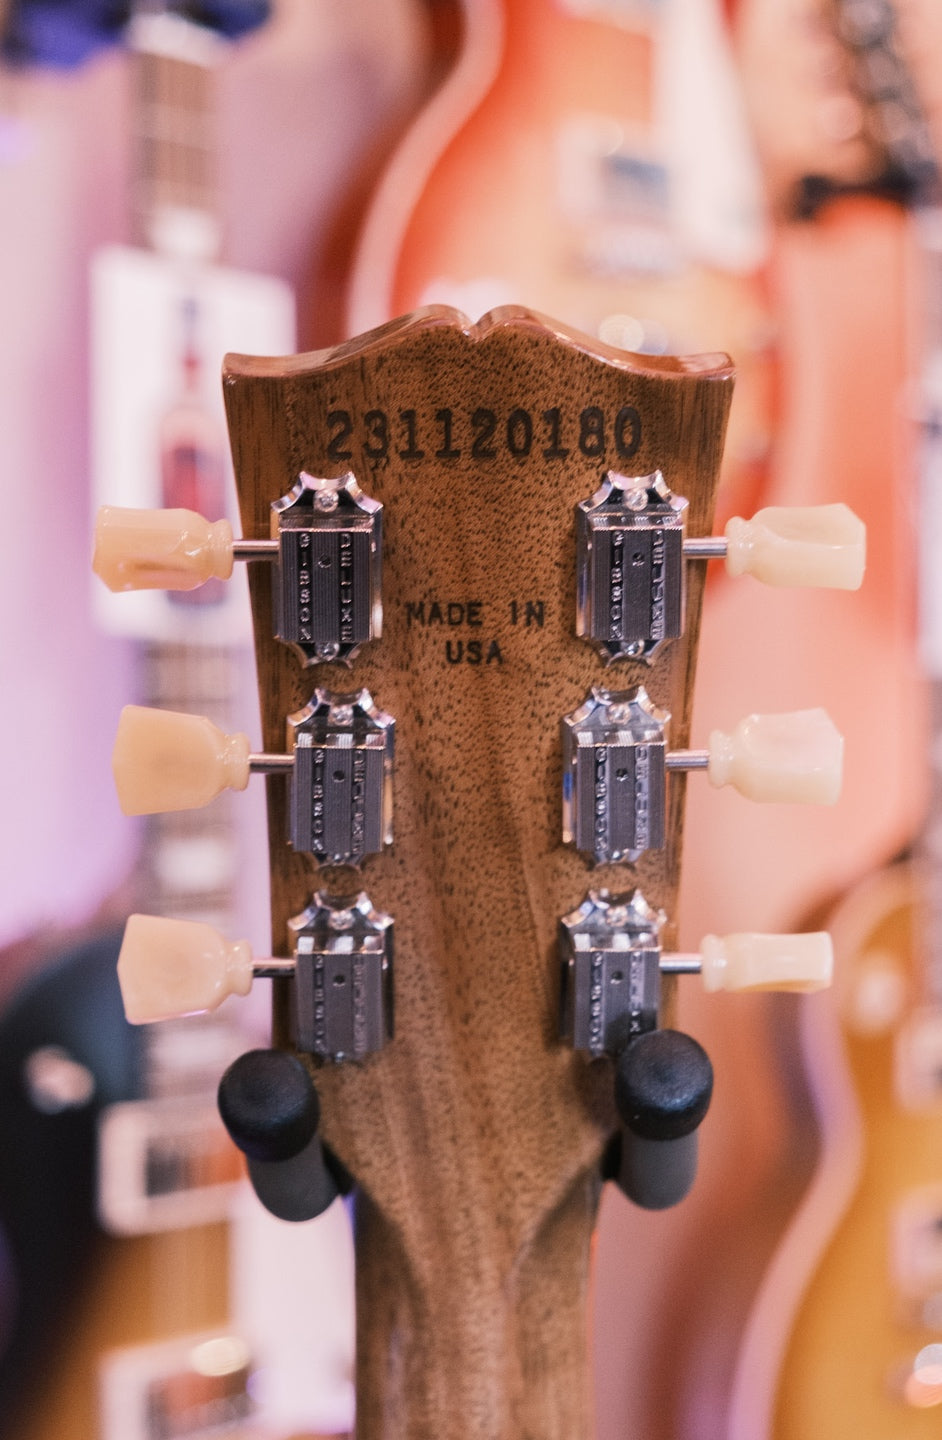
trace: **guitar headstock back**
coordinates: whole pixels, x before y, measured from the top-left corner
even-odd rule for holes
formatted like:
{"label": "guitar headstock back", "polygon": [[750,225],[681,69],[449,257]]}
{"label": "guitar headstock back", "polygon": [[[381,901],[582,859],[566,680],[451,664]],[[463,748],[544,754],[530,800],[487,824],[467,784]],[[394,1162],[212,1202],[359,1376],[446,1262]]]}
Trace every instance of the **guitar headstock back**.
{"label": "guitar headstock back", "polygon": [[[298,647],[277,641],[270,567],[250,566],[264,749],[283,751],[288,720],[311,703],[347,705],[362,690],[395,730],[390,842],[355,866],[302,853],[287,844],[289,792],[283,775],[268,778],[273,954],[291,954],[291,921],[318,893],[350,898],[365,891],[376,913],[391,918],[395,1036],[357,1063],[317,1065],[324,1140],[358,1181],[358,1435],[523,1437],[573,1440],[586,1434],[585,1292],[602,1154],[616,1127],[611,1068],[561,1043],[558,923],[593,889],[639,887],[649,905],[667,913],[664,940],[670,944],[680,871],[684,781],[670,779],[664,849],[646,851],[634,864],[596,865],[562,839],[563,722],[598,686],[621,692],[642,684],[654,706],[669,713],[671,748],[687,747],[704,566],[688,564],[685,628],[650,657],[605,663],[598,647],[576,634],[577,506],[595,495],[608,471],[643,477],[660,470],[671,493],[687,498],[687,535],[708,536],[734,374],[726,356],[654,360],[617,351],[512,307],[470,324],[456,312],[435,306],[330,351],[280,361],[229,356],[223,378],[245,538],[267,541],[272,535],[272,504],[310,477],[352,476],[365,497],[382,505],[382,626],[348,658],[304,664]],[[275,1044],[294,1046],[292,980],[275,981]]]}

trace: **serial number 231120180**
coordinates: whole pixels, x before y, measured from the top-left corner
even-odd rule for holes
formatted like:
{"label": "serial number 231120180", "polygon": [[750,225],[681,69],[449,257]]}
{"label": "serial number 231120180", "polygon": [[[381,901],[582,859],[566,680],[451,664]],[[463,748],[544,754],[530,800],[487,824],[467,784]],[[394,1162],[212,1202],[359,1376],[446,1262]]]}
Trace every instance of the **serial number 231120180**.
{"label": "serial number 231120180", "polygon": [[356,444],[368,459],[381,462],[394,458],[407,462],[431,458],[441,461],[475,460],[488,462],[505,456],[517,459],[537,456],[547,461],[563,461],[574,452],[591,459],[631,459],[641,445],[642,419],[635,406],[625,405],[609,412],[599,406],[592,405],[568,413],[557,406],[535,413],[520,406],[501,413],[483,406],[463,413],[446,407],[424,414],[414,409],[399,410],[393,417],[382,409],[371,409],[358,416],[343,408],[329,411],[327,456],[334,461],[352,461]]}

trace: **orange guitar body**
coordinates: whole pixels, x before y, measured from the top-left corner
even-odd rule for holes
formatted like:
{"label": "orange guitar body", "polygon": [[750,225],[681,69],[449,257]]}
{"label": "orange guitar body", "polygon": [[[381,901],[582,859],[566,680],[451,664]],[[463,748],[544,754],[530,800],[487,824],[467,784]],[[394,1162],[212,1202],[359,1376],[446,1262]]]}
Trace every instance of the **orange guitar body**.
{"label": "orange guitar body", "polygon": [[[915,503],[912,482],[913,421],[906,382],[912,373],[911,312],[918,287],[911,219],[899,206],[861,193],[836,199],[808,221],[788,218],[801,174],[829,174],[838,185],[860,186],[875,168],[873,147],[858,134],[839,143],[818,122],[846,101],[846,73],[834,33],[836,5],[808,5],[801,10],[759,3],[739,5],[736,48],[773,208],[781,217],[773,238],[772,295],[780,322],[782,421],[779,429],[770,492],[777,503],[809,503],[841,492],[868,522],[868,573],[857,607],[836,613],[824,597],[817,627],[811,607],[799,614],[800,637],[785,662],[751,669],[763,697],[808,692],[825,696],[847,738],[848,772],[840,810],[802,838],[786,813],[750,817],[749,832],[710,814],[711,854],[723,854],[726,878],[710,863],[685,892],[691,913],[720,906],[720,923],[733,906],[751,909],[753,923],[792,923],[899,851],[915,832],[924,804],[925,707],[914,642]],[[777,1255],[805,1191],[812,1197],[823,1182],[812,1177],[842,1163],[816,1125],[808,1086],[813,1082],[824,1105],[826,1057],[834,1057],[841,1037],[820,1032],[814,1047],[802,1058],[795,1024],[781,1025],[781,1014],[700,1015],[714,1053],[724,1057],[719,1084],[727,1086],[727,1149],[711,1176],[715,1189],[693,1197],[694,1205],[719,1204],[724,1215],[709,1256],[693,1255],[693,1288],[682,1292],[686,1311],[710,1303],[718,1324],[688,1328],[686,1382],[661,1435],[766,1440],[766,1437],[929,1434],[924,1416],[909,1416],[884,1387],[891,1360],[872,1383],[865,1347],[841,1329],[866,1318],[874,1340],[885,1307],[886,1236],[857,1252],[858,1274],[839,1292],[831,1269],[832,1324],[813,1325],[815,1341],[806,1333],[805,1311],[794,1319],[801,1289],[850,1199],[845,1176],[844,1196],[802,1233],[803,1240]],[[732,665],[715,685],[722,657],[776,623],[760,593],[717,589],[704,637],[711,649],[706,688],[700,688],[703,724],[738,697],[739,679]],[[852,1376],[859,1363],[859,1394],[846,1415],[846,1432],[826,1404],[840,1364]],[[895,948],[906,954],[912,923],[897,907]],[[849,961],[840,911],[835,938],[838,976]],[[775,1380],[793,1321],[789,1377]],[[706,826],[694,795],[689,821]],[[842,1083],[836,1057],[826,1069],[834,1084]],[[771,1265],[778,1281],[762,1280]]]}
{"label": "orange guitar body", "polygon": [[[671,353],[724,349],[737,356],[737,386],[725,456],[721,513],[754,507],[765,474],[775,402],[773,335],[761,273],[761,220],[748,216],[749,255],[721,256],[717,265],[698,255],[678,216],[684,179],[672,173],[672,142],[661,132],[659,95],[675,44],[657,5],[630,10],[614,2],[585,7],[559,0],[462,0],[463,45],[451,73],[396,151],[366,214],[347,306],[347,333],[356,333],[427,303],[450,303],[473,315],[503,303],[523,304],[629,349]],[[723,33],[718,15],[712,36],[719,52],[716,96],[728,102],[734,71],[723,69]]]}

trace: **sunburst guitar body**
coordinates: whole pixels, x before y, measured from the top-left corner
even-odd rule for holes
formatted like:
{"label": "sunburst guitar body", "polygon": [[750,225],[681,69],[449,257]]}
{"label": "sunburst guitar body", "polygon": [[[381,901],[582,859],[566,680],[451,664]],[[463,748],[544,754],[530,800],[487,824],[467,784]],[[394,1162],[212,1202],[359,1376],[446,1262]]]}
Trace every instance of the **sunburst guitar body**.
{"label": "sunburst guitar body", "polygon": [[778,1440],[795,1440],[818,1431],[838,1440],[918,1440],[938,1434],[942,1384],[942,1313],[942,1101],[939,1058],[942,1047],[942,1013],[927,992],[922,944],[923,894],[918,866],[899,863],[856,888],[838,907],[829,922],[834,942],[838,981],[824,1006],[801,1017],[804,1055],[818,1109],[823,1141],[822,1162],[771,1267],[747,1334],[735,1418],[735,1436],[771,1434]]}

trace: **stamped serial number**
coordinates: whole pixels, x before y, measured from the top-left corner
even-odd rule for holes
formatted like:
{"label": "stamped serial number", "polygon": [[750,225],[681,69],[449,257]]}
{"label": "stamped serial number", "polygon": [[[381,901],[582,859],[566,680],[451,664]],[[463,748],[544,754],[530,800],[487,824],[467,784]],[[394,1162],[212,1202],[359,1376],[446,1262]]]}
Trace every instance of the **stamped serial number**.
{"label": "stamped serial number", "polygon": [[591,459],[631,459],[640,447],[642,435],[641,416],[635,406],[625,405],[614,411],[593,404],[575,412],[555,406],[537,413],[519,406],[500,413],[484,406],[466,412],[443,408],[425,413],[410,408],[391,414],[376,408],[359,415],[342,408],[328,412],[329,439],[326,453],[332,461],[345,462],[354,459],[354,446],[359,446],[368,459],[380,462],[396,457],[404,462],[432,458],[441,461],[456,461],[466,457],[484,462],[508,456],[517,460],[537,456],[547,461],[565,461],[573,452]]}

